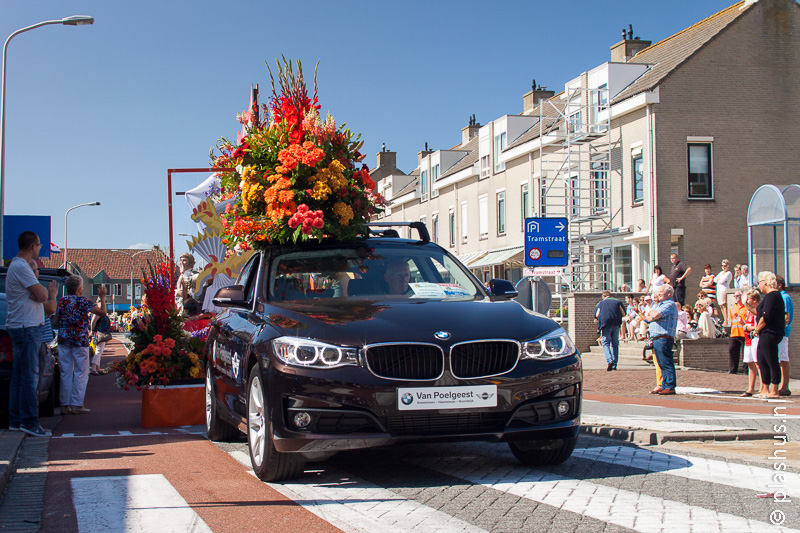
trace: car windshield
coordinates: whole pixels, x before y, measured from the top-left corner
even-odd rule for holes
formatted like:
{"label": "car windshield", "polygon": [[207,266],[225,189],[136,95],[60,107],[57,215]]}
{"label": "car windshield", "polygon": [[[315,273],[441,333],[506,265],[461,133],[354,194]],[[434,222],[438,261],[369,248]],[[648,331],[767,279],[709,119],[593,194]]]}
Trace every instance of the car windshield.
{"label": "car windshield", "polygon": [[275,258],[272,263],[270,274],[270,299],[274,301],[298,300],[312,298],[403,298],[449,300],[468,300],[482,295],[473,279],[458,262],[438,247],[389,244],[343,246],[334,248],[322,247],[291,251]]}

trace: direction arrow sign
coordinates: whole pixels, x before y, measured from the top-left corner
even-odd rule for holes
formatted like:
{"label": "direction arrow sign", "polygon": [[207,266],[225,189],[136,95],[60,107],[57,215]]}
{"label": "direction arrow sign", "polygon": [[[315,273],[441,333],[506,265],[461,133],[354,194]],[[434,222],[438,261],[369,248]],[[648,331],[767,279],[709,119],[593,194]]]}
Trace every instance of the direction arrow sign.
{"label": "direction arrow sign", "polygon": [[568,220],[563,217],[538,217],[526,219],[525,228],[525,265],[536,267],[560,267],[567,266],[569,257],[568,246]]}

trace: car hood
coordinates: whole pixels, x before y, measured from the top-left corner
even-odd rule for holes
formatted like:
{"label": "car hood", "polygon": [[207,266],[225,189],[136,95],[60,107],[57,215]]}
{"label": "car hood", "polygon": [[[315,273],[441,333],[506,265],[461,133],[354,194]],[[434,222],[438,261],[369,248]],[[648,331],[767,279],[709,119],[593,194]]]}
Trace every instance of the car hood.
{"label": "car hood", "polygon": [[488,299],[465,301],[413,300],[385,301],[336,299],[328,301],[321,300],[284,302],[266,309],[266,319],[283,335],[306,337],[347,346],[354,346],[384,342],[438,342],[434,334],[438,332],[449,332],[448,344],[487,338],[534,339],[559,327],[553,320],[525,309],[515,301],[492,301]]}

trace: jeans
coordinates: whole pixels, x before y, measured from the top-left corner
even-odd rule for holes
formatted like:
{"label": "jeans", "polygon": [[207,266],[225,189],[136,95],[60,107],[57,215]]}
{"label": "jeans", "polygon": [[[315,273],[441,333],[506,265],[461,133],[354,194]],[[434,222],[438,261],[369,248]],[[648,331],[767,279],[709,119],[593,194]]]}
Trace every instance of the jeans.
{"label": "jeans", "polygon": [[601,328],[601,343],[606,360],[607,363],[615,365],[618,363],[619,353],[619,327],[608,326]]}
{"label": "jeans", "polygon": [[10,387],[9,412],[9,426],[14,427],[23,427],[31,429],[39,427],[38,407],[39,358],[38,354],[41,341],[41,326],[18,328],[9,328],[8,332],[12,343],[13,363]]}
{"label": "jeans", "polygon": [[62,406],[83,406],[85,393],[87,385],[89,372],[89,347],[72,346],[65,344],[59,344],[59,361],[61,373],[60,396],[60,401]]}
{"label": "jeans", "polygon": [[673,337],[663,337],[653,339],[654,350],[662,375],[662,389],[674,389],[676,386],[676,375],[672,350],[674,342]]}

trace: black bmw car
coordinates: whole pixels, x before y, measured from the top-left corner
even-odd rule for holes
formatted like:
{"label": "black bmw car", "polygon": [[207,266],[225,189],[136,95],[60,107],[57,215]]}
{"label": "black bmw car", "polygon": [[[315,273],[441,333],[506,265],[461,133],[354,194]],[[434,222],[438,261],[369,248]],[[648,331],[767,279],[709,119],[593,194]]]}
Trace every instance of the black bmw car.
{"label": "black bmw car", "polygon": [[254,255],[242,270],[236,285],[219,290],[214,302],[225,309],[216,316],[207,344],[206,397],[207,436],[212,440],[231,440],[243,432],[247,436],[253,469],[261,480],[276,481],[296,478],[306,461],[324,460],[339,451],[410,442],[481,440],[508,443],[517,459],[532,465],[556,464],[568,459],[574,448],[580,424],[582,369],[580,356],[566,332],[557,323],[516,303],[514,286],[503,280],[492,280],[488,291],[456,258],[429,240],[425,227],[414,223],[420,233],[420,240],[400,239],[394,230],[352,242],[325,242],[299,246],[277,246]]}

